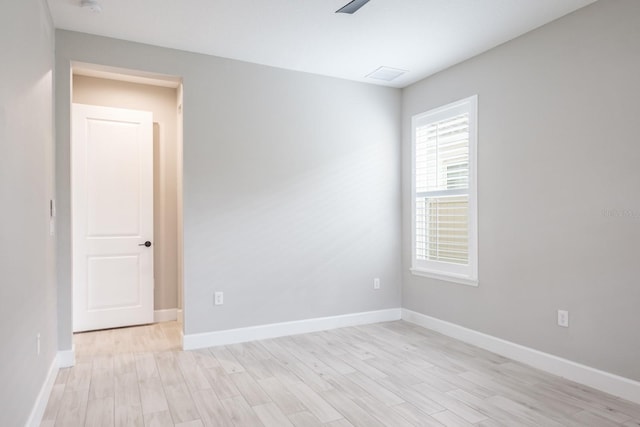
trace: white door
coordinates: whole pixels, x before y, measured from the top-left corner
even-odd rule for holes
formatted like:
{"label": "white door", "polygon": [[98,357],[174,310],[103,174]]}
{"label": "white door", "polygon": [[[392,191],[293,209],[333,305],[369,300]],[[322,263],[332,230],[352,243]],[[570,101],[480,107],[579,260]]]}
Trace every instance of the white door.
{"label": "white door", "polygon": [[126,326],[153,322],[153,246],[148,246],[153,240],[153,148],[152,113],[148,112],[74,104],[72,112],[72,174],[71,178],[72,198],[73,332]]}

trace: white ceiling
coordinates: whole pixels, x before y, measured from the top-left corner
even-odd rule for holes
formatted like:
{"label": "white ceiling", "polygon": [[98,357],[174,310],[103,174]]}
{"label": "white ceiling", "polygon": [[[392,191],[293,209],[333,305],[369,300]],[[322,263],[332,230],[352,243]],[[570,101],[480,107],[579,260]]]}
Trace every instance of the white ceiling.
{"label": "white ceiling", "polygon": [[[48,0],[56,28],[71,30],[235,59],[289,69],[397,87],[402,87],[489,49],[595,1],[591,0],[372,0],[354,15],[333,13],[350,0],[99,0],[103,12],[98,14],[80,6],[80,0]],[[364,77],[381,66],[409,70],[406,74],[391,82],[384,82]]]}

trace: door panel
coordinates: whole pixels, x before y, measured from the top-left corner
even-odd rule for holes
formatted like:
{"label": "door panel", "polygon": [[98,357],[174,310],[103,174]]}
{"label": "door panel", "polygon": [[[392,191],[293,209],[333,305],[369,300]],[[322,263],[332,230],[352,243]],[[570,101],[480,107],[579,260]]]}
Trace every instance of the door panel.
{"label": "door panel", "polygon": [[121,308],[132,308],[140,305],[140,283],[138,275],[140,268],[138,254],[129,256],[109,257],[88,257],[88,274],[87,307],[89,311],[95,310]]}
{"label": "door panel", "polygon": [[148,112],[74,104],[72,123],[72,185],[74,332],[149,323],[153,322],[153,247],[144,247],[144,241],[153,241],[153,169],[152,113]]}
{"label": "door panel", "polygon": [[86,139],[92,142],[87,145],[87,177],[88,235],[93,237],[104,236],[140,236],[141,230],[140,199],[141,195],[140,174],[141,151],[146,147],[139,146],[145,143],[138,135],[138,123],[127,123],[99,120],[88,118],[86,124]]}

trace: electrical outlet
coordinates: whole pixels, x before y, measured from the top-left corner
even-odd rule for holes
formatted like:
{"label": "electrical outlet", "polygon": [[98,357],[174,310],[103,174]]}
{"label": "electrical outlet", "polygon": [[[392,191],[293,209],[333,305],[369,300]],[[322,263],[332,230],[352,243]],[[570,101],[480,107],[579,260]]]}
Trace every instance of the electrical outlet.
{"label": "electrical outlet", "polygon": [[380,289],[380,279],[378,278],[374,278],[373,283],[373,288],[376,290]]}
{"label": "electrical outlet", "polygon": [[565,310],[558,310],[557,315],[557,322],[558,326],[565,327],[569,328],[569,312]]}
{"label": "electrical outlet", "polygon": [[223,292],[215,292],[214,297],[214,304],[217,305],[223,305],[224,303],[224,296]]}
{"label": "electrical outlet", "polygon": [[41,351],[41,347],[40,342],[41,336],[39,332],[36,336],[37,355],[39,356]]}

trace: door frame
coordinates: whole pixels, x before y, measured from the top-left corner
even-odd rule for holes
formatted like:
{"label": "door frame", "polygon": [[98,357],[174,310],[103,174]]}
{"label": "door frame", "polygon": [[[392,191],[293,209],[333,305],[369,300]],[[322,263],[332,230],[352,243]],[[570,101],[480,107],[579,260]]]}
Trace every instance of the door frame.
{"label": "door frame", "polygon": [[[177,122],[176,149],[177,230],[178,234],[177,239],[177,303],[176,318],[183,323],[182,327],[184,331],[184,283],[183,260],[183,126],[183,81],[181,77],[146,72],[142,71],[71,61],[69,65],[69,90],[67,99],[69,111],[69,131],[72,119],[73,89],[73,76],[77,74],[111,80],[174,88],[177,90],[177,109],[176,116]],[[68,179],[63,186],[68,198],[68,225],[68,246],[59,244],[58,264],[68,261],[69,271],[58,272],[59,284],[61,275],[68,274],[63,280],[69,281],[69,292],[65,295],[59,292],[59,306],[68,308],[66,312],[71,316],[69,324],[61,325],[60,333],[68,336],[70,350],[63,350],[59,352],[61,357],[61,366],[72,366],[75,362],[75,358],[73,346],[73,265],[72,261],[73,247],[73,237],[72,233],[73,215],[71,202],[72,186],[70,180],[71,176],[72,160],[70,155],[71,147],[71,133],[69,132],[67,162],[64,166]],[[153,321],[170,320],[165,315]],[[63,348],[65,347],[63,338],[58,344]],[[59,310],[58,317],[64,316]],[[62,159],[58,157],[58,167]]]}

